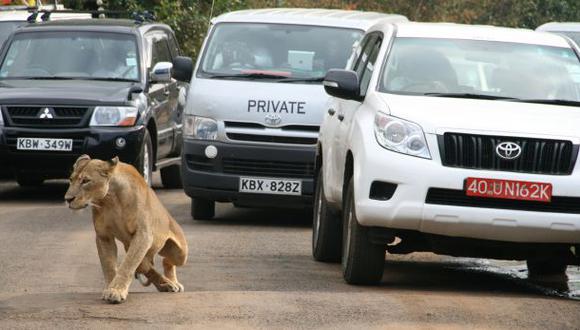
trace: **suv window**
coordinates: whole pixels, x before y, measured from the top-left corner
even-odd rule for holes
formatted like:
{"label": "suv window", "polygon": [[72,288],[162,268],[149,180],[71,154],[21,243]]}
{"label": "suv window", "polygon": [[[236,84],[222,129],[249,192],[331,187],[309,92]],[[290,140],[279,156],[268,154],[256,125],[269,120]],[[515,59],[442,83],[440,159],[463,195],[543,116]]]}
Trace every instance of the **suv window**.
{"label": "suv window", "polygon": [[361,66],[362,75],[360,79],[360,92],[361,96],[365,96],[374,70],[374,66],[378,56],[382,43],[382,39],[379,35],[373,44],[368,47],[370,51],[367,62]]}
{"label": "suv window", "polygon": [[371,48],[374,43],[376,39],[376,34],[370,34],[365,37],[361,43],[361,47],[360,50],[357,50],[357,58],[354,63],[352,70],[357,72],[359,80],[363,72],[364,64],[368,58]]}
{"label": "suv window", "polygon": [[157,63],[162,62],[172,62],[172,57],[170,52],[166,35],[158,34],[153,35],[155,36],[148,37],[148,42],[149,40],[151,54],[150,59],[150,63],[148,63],[148,67],[151,68]]}

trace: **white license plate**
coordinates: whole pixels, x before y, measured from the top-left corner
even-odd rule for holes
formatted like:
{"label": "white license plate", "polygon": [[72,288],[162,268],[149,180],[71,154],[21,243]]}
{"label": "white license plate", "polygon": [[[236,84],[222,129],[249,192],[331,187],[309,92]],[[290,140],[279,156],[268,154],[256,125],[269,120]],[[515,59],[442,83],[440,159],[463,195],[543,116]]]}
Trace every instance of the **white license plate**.
{"label": "white license plate", "polygon": [[276,179],[256,178],[240,177],[239,192],[250,193],[268,194],[289,195],[302,195],[302,180],[284,179]]}
{"label": "white license plate", "polygon": [[51,151],[72,151],[73,145],[73,139],[65,139],[43,138],[17,138],[17,150],[28,150]]}

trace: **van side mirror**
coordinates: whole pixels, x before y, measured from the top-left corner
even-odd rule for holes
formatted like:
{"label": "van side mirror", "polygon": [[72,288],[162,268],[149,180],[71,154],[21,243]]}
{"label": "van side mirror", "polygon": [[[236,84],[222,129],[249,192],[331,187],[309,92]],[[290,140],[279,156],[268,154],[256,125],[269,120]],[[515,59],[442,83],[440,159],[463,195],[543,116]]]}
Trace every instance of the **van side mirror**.
{"label": "van side mirror", "polygon": [[323,85],[327,94],[343,99],[361,101],[360,88],[358,76],[356,72],[350,70],[336,69],[332,69],[327,72],[323,82]]}
{"label": "van side mirror", "polygon": [[193,70],[193,62],[190,57],[178,56],[173,61],[173,66],[172,75],[176,80],[189,83],[191,81]]}
{"label": "van side mirror", "polygon": [[157,62],[152,70],[150,76],[151,81],[155,83],[159,83],[170,82],[172,77],[171,78],[171,73],[173,66],[173,64],[169,62]]}

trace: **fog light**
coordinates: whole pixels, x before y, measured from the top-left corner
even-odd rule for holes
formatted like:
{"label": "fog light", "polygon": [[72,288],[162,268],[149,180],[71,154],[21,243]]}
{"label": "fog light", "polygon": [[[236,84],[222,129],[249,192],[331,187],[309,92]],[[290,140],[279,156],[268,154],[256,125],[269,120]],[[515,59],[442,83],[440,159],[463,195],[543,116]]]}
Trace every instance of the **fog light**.
{"label": "fog light", "polygon": [[126,145],[126,140],[122,137],[118,137],[115,141],[116,146],[121,149],[125,147]]}
{"label": "fog light", "polygon": [[217,156],[218,152],[217,148],[215,146],[211,145],[210,145],[206,147],[205,152],[206,157],[210,159],[214,159]]}

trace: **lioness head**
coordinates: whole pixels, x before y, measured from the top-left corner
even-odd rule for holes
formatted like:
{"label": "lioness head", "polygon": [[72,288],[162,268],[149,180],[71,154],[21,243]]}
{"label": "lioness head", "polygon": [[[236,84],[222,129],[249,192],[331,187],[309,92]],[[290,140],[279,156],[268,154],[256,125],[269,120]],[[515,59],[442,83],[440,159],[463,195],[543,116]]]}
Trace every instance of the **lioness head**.
{"label": "lioness head", "polygon": [[95,159],[91,159],[88,155],[83,155],[78,158],[73,167],[73,171],[70,177],[70,184],[64,198],[70,209],[81,209],[86,207],[103,198],[107,195],[109,188],[109,182],[112,174],[118,163],[118,157],[105,161]]}

